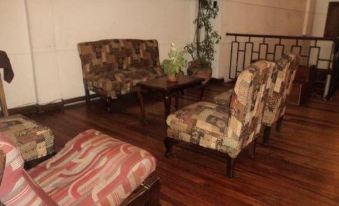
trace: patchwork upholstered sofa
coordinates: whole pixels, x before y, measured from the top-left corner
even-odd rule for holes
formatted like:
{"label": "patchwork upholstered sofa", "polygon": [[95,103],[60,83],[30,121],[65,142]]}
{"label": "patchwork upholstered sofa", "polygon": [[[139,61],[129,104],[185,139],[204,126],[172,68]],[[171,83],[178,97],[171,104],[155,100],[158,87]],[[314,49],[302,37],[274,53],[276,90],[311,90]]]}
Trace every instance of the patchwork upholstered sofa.
{"label": "patchwork upholstered sofa", "polygon": [[120,141],[94,130],[87,130],[66,143],[65,147],[57,154],[50,159],[40,164],[27,172],[23,167],[23,158],[16,146],[6,135],[0,133],[0,168],[5,169],[0,172],[2,179],[0,190],[0,202],[7,206],[50,205],[159,205],[159,180],[154,173],[156,166],[156,161],[154,157],[146,151],[134,146]]}
{"label": "patchwork upholstered sofa", "polygon": [[86,100],[89,101],[89,91],[92,91],[109,99],[116,98],[120,95],[129,93],[135,90],[138,82],[144,81],[164,75],[160,68],[158,42],[154,40],[124,39],[110,39],[91,42],[87,42],[79,43],[78,46],[82,67],[84,84],[86,96]]}

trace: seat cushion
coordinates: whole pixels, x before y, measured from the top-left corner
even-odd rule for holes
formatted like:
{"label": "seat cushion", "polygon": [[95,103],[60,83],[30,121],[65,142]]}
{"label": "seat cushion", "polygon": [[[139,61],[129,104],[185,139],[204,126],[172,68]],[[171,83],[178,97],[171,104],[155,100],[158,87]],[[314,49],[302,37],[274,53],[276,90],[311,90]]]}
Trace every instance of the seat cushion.
{"label": "seat cushion", "polygon": [[227,112],[216,104],[211,103],[207,102],[199,102],[188,106],[168,116],[167,121],[168,128],[167,133],[168,137],[187,142],[200,145],[207,148],[219,150],[224,152],[225,148],[222,144],[224,140],[227,133],[227,124],[229,116]]}
{"label": "seat cushion", "polygon": [[103,95],[115,98],[118,96],[116,95],[126,94],[132,91],[139,82],[145,81],[156,78],[162,75],[161,69],[157,68],[135,68],[133,67],[131,68],[115,71],[109,68],[94,71],[88,74],[86,78],[89,89]]}
{"label": "seat cushion", "polygon": [[231,98],[233,91],[233,89],[229,89],[229,90],[218,95],[214,97],[214,102],[219,105],[223,106],[228,107],[230,106]]}
{"label": "seat cushion", "polygon": [[156,160],[151,154],[146,151],[134,146],[118,140],[94,130],[89,130],[80,134],[66,144],[65,146],[57,155],[29,171],[29,173],[33,178],[54,201],[61,205],[118,205],[126,198],[155,170],[156,164]]}

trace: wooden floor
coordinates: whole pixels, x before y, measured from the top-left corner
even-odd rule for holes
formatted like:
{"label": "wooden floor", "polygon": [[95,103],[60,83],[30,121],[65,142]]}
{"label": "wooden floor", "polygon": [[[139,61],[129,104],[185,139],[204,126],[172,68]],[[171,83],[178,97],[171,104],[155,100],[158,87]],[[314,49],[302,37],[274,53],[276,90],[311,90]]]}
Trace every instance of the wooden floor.
{"label": "wooden floor", "polygon": [[[161,179],[161,201],[162,205],[256,205],[285,205],[289,206],[334,205],[339,205],[339,99],[328,102],[324,102],[313,100],[304,107],[288,106],[287,114],[280,134],[274,131],[271,135],[270,146],[258,145],[255,160],[250,159],[246,152],[241,154],[236,166],[236,178],[230,179],[225,177],[225,160],[222,155],[187,145],[180,145],[175,148],[176,157],[168,159],[164,157],[163,140],[166,134],[166,127],[163,115],[163,103],[152,96],[146,97],[146,112],[147,123],[143,126],[139,121],[139,105],[135,96],[125,96],[114,103],[113,113],[106,113],[103,102],[98,101],[91,104],[89,108],[84,104],[68,107],[62,112],[53,112],[30,116],[35,120],[51,128],[56,136],[56,143],[58,150],[70,139],[80,132],[92,128],[102,131],[116,138],[138,146],[151,152],[157,159],[157,172]],[[211,101],[213,96],[225,90],[225,84],[212,84],[207,88],[204,100]],[[193,90],[185,93],[184,99],[180,102],[181,106],[191,103],[197,99],[198,91]]]}

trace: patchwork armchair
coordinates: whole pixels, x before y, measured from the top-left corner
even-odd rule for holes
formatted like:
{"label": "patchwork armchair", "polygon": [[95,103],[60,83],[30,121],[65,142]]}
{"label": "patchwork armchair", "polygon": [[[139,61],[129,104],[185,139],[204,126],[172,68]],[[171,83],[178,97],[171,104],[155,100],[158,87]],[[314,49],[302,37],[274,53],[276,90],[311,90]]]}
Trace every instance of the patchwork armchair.
{"label": "patchwork armchair", "polygon": [[[292,85],[299,63],[299,57],[293,53],[288,55],[283,55],[280,59],[276,61],[276,64],[272,72],[272,77],[271,79],[272,83],[269,91],[267,103],[265,107],[263,119],[263,129],[264,127],[263,141],[265,144],[269,143],[269,138],[272,125],[276,124],[276,130],[279,131],[281,127],[286,108],[287,98],[291,90]],[[233,88],[213,98],[216,104],[222,105],[226,105],[230,104],[231,95],[233,91]]]}
{"label": "patchwork armchair", "polygon": [[156,40],[121,39],[110,39],[91,42],[78,43],[78,48],[82,66],[83,78],[86,98],[86,102],[90,102],[90,90],[106,98],[108,105],[107,109],[110,110],[110,105],[111,99],[116,99],[119,95],[123,95],[135,91],[137,83],[158,77],[163,75],[163,71],[160,69],[158,43]]}
{"label": "patchwork armchair", "polygon": [[261,127],[263,111],[270,85],[271,74],[274,63],[266,61],[260,61],[253,64],[243,71],[242,71],[237,80],[231,99],[230,105],[221,106],[213,103],[205,102],[199,102],[186,107],[168,116],[167,121],[168,128],[167,131],[167,137],[165,140],[166,156],[171,156],[174,143],[181,141],[201,146],[212,150],[216,150],[225,154],[227,158],[227,175],[233,178],[234,172],[235,159],[244,148],[250,145],[252,155],[254,155],[255,145],[256,139]]}
{"label": "patchwork armchair", "polygon": [[276,75],[273,76],[272,80],[272,84],[269,91],[268,100],[265,109],[263,119],[264,132],[263,137],[263,143],[268,144],[272,125],[276,124],[276,130],[280,131],[283,119],[285,114],[287,103],[287,98],[291,90],[292,85],[299,63],[299,57],[294,54],[288,54],[290,55],[285,55],[280,59],[276,63],[275,71]]}
{"label": "patchwork armchair", "polygon": [[50,159],[40,164],[27,172],[23,167],[23,159],[19,151],[9,138],[0,133],[0,150],[6,154],[6,162],[0,189],[0,201],[7,206],[44,205],[135,205],[134,200],[140,200],[140,198],[145,191],[152,191],[153,195],[144,196],[144,202],[138,204],[143,205],[159,205],[159,186],[158,179],[154,174],[156,163],[155,159],[151,154],[146,151],[126,143],[117,140],[94,130],[89,130],[80,134],[68,142],[60,152]]}

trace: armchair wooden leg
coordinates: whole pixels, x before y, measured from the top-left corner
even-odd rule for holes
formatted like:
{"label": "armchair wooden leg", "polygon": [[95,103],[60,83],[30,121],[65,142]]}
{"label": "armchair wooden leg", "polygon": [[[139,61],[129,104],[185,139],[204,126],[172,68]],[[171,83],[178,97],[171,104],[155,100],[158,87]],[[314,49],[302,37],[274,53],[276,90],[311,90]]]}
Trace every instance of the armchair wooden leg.
{"label": "armchair wooden leg", "polygon": [[283,116],[279,118],[276,125],[276,131],[280,132],[281,130],[281,128],[284,116]]}
{"label": "armchair wooden leg", "polygon": [[263,141],[264,144],[269,144],[269,140],[271,131],[271,127],[269,126],[264,126]]}
{"label": "armchair wooden leg", "polygon": [[164,141],[165,149],[166,149],[165,154],[165,155],[167,158],[173,155],[173,147],[175,143],[176,145],[177,141],[171,138],[167,137],[166,137]]}
{"label": "armchair wooden leg", "polygon": [[90,103],[90,94],[87,84],[87,83],[84,79],[84,86],[85,94],[85,98],[86,104]]}
{"label": "armchair wooden leg", "polygon": [[235,163],[235,158],[232,158],[227,155],[227,164],[226,173],[228,174],[226,174],[229,178],[233,178],[234,177]]}
{"label": "armchair wooden leg", "polygon": [[109,112],[113,111],[111,110],[112,104],[112,99],[110,97],[106,97],[106,110]]}
{"label": "armchair wooden leg", "polygon": [[249,151],[249,154],[252,159],[254,159],[255,155],[256,146],[257,140],[257,138],[255,138],[250,144],[248,147]]}

